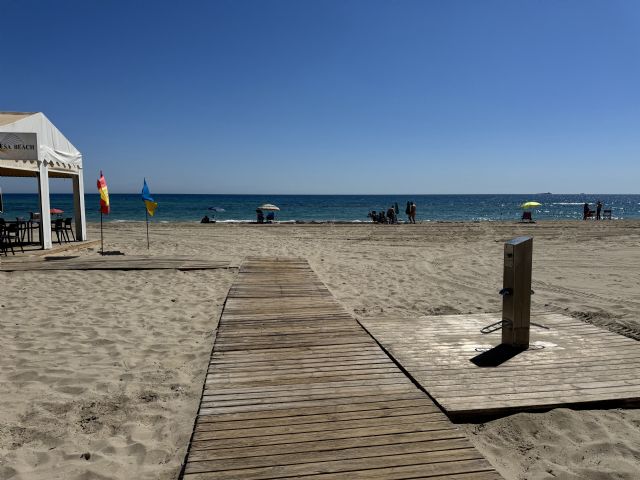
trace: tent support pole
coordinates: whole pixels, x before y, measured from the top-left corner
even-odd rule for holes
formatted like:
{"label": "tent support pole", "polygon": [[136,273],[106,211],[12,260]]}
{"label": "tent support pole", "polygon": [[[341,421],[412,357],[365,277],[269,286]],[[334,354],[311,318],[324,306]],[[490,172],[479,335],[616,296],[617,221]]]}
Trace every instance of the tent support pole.
{"label": "tent support pole", "polygon": [[86,220],[84,194],[83,175],[82,169],[80,169],[77,175],[73,176],[73,186],[74,208],[75,219],[76,241],[84,241],[87,239],[86,230]]}
{"label": "tent support pole", "polygon": [[40,241],[43,249],[52,249],[51,227],[50,204],[48,168],[46,162],[43,161],[39,163],[38,181],[39,191],[39,204],[41,217],[40,224]]}

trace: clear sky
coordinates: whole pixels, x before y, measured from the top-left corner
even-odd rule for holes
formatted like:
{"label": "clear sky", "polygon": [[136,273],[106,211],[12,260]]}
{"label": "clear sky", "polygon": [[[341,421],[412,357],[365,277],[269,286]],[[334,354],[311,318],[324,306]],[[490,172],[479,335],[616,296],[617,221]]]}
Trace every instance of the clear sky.
{"label": "clear sky", "polygon": [[[103,169],[111,192],[138,192],[145,175],[153,193],[511,193],[555,192],[640,193],[640,2],[635,0],[459,1],[294,0],[170,1],[0,0],[0,37],[3,51],[0,69],[0,111],[43,111],[84,155],[86,191],[94,192],[98,170]],[[0,178],[4,191],[37,191],[35,183]]]}

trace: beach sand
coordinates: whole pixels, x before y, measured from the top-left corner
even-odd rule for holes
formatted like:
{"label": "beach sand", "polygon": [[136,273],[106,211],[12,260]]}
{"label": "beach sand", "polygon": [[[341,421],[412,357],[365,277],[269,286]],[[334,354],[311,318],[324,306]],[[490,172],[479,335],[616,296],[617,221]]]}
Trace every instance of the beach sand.
{"label": "beach sand", "polygon": [[[186,452],[221,309],[237,268],[201,271],[70,271],[1,273],[0,324],[4,344],[0,354],[0,479],[176,479]],[[613,222],[541,222],[532,226],[510,223],[426,223],[415,225],[279,225],[151,223],[151,255],[188,255],[197,258],[228,260],[237,267],[246,255],[304,256],[336,297],[357,317],[413,318],[428,315],[501,311],[502,242],[519,235],[534,235],[533,310],[563,313],[640,340],[640,222],[617,221]],[[480,424],[461,425],[471,440],[507,479],[637,479],[640,468],[640,411],[629,409],[578,411],[558,409],[544,413],[522,413]],[[144,223],[109,223],[105,225],[105,248],[133,255],[147,255]],[[89,238],[99,238],[98,224],[89,225]],[[97,248],[76,254],[96,256]]]}

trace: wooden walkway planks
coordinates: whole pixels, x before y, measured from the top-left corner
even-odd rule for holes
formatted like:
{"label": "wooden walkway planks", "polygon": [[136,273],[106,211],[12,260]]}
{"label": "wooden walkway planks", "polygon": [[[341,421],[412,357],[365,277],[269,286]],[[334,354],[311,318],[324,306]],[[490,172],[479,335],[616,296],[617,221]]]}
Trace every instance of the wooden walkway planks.
{"label": "wooden walkway planks", "polygon": [[417,478],[485,480],[501,478],[433,402],[406,377],[353,318],[337,302],[303,259],[252,259],[243,262],[237,280],[230,290],[219,325],[198,415],[183,473],[183,479],[264,479],[283,478],[344,479],[392,479]]}
{"label": "wooden walkway planks", "polygon": [[153,270],[166,269],[189,270],[199,270],[225,268],[229,268],[229,261],[201,260],[188,257],[140,256],[115,256],[95,257],[82,256],[80,257],[62,258],[50,257],[44,260],[12,261],[4,261],[0,263],[0,271],[8,272],[19,271],[48,271],[71,270]]}
{"label": "wooden walkway planks", "polygon": [[526,410],[541,410],[564,406],[619,404],[640,404],[640,344],[634,340],[560,314],[542,314],[534,316],[531,331],[531,349],[521,353],[498,366],[490,367],[478,367],[469,360],[501,342],[501,330],[485,335],[480,333],[480,328],[500,320],[498,314],[475,314],[471,315],[437,316],[423,317],[417,319],[366,319],[361,322],[385,348],[444,409],[450,417],[461,419],[486,415],[500,415]]}

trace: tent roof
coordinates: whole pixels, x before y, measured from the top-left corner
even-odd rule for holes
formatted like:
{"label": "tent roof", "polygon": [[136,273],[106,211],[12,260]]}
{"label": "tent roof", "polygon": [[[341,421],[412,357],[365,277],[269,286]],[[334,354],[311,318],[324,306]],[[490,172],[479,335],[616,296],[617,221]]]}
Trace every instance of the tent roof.
{"label": "tent roof", "polygon": [[[0,140],[6,137],[6,134],[15,133],[33,133],[37,134],[38,152],[38,160],[47,162],[50,169],[57,170],[62,173],[69,172],[76,172],[82,168],[82,155],[42,112],[0,112]],[[33,171],[37,170],[37,161],[28,161],[4,157],[0,161],[0,167],[11,168]]]}
{"label": "tent roof", "polygon": [[0,112],[0,126],[10,124],[35,114],[37,112]]}

